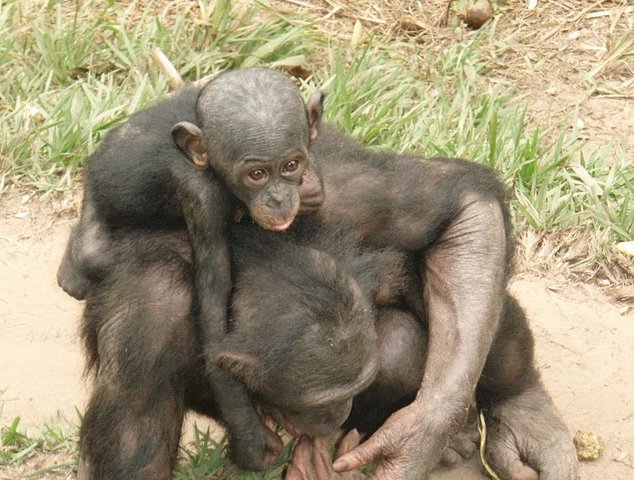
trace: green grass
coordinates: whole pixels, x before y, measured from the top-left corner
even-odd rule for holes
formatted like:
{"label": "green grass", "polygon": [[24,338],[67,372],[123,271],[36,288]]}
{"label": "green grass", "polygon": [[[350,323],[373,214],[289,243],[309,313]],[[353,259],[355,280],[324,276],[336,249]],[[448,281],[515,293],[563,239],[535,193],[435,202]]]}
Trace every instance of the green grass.
{"label": "green grass", "polygon": [[292,443],[287,444],[281,457],[280,466],[262,473],[250,472],[242,472],[229,461],[226,454],[226,442],[219,443],[209,436],[209,432],[202,432],[195,428],[194,433],[194,441],[190,446],[181,449],[180,461],[171,477],[175,480],[202,480],[212,478],[239,478],[243,480],[273,480],[281,476],[284,464],[290,453]]}
{"label": "green grass", "polygon": [[32,459],[55,455],[55,460],[44,467],[40,461],[37,466],[28,470],[28,478],[40,478],[58,474],[64,476],[74,468],[77,462],[78,452],[77,447],[78,427],[72,423],[62,418],[57,418],[43,425],[38,433],[30,436],[20,425],[21,418],[16,416],[11,423],[0,428],[0,473],[4,478],[4,473],[8,474],[10,479],[13,473],[22,477],[20,473],[24,465]]}
{"label": "green grass", "polygon": [[[67,478],[69,473],[76,468],[78,456],[78,426],[62,418],[57,418],[43,425],[41,429],[34,434],[30,434],[20,425],[21,417],[16,417],[8,424],[0,428],[0,476],[10,478],[15,475],[22,477],[26,471],[29,478]],[[239,478],[243,480],[273,480],[280,477],[284,464],[290,453],[292,443],[287,444],[281,458],[280,466],[263,473],[242,472],[228,460],[225,443],[214,440],[208,431],[202,432],[195,425],[193,442],[186,447],[181,447],[179,454],[179,461],[172,475],[173,480],[203,480],[213,478]],[[42,467],[43,458],[56,455],[54,461]]]}
{"label": "green grass", "polygon": [[[0,90],[0,170],[8,180],[28,183],[43,191],[71,189],[84,161],[108,129],[168,90],[167,81],[148,60],[151,49],[159,45],[186,80],[193,80],[231,68],[303,61],[307,67],[318,64],[304,89],[307,96],[317,86],[328,91],[326,118],[369,145],[429,156],[455,156],[469,158],[496,168],[513,190],[512,206],[518,227],[544,231],[578,227],[598,239],[588,256],[601,258],[612,243],[633,239],[633,170],[625,156],[609,158],[610,148],[600,149],[584,159],[569,119],[554,131],[529,124],[524,107],[513,104],[513,87],[489,85],[481,44],[495,35],[495,22],[471,38],[429,52],[396,42],[383,43],[369,39],[364,47],[353,49],[321,34],[308,20],[278,12],[260,1],[236,5],[221,0],[214,9],[204,2],[130,3],[124,9],[114,2],[49,2],[45,8],[29,6],[29,2],[8,1],[0,7],[0,56],[4,72]],[[601,188],[601,195],[578,176],[580,169],[580,164]]]}
{"label": "green grass", "polygon": [[299,57],[305,53],[307,33],[297,26],[263,13],[262,9],[250,8],[232,12],[227,2],[216,3],[222,8],[211,11],[195,7],[192,2],[181,2],[184,15],[174,16],[163,10],[163,2],[149,2],[144,9],[134,1],[122,13],[120,5],[98,1],[74,2],[76,10],[67,11],[66,3],[52,3],[46,8],[38,7],[29,12],[28,2],[3,3],[0,9],[0,58],[3,64],[3,74],[0,86],[0,169],[15,179],[22,179],[43,190],[70,188],[86,157],[93,150],[104,132],[127,116],[168,91],[167,82],[149,62],[149,52],[159,46],[172,61],[186,80],[193,80],[226,69]]}
{"label": "green grass", "polygon": [[[525,108],[512,105],[513,89],[494,89],[489,86],[479,56],[479,38],[469,44],[454,44],[436,59],[431,56],[420,59],[426,68],[423,72],[419,65],[409,66],[382,49],[356,52],[347,59],[334,54],[329,63],[330,69],[323,74],[329,93],[326,116],[354,136],[369,144],[401,151],[413,151],[425,156],[463,157],[489,165],[498,171],[513,193],[511,204],[517,225],[541,231],[582,227],[596,238],[599,249],[588,254],[602,256],[605,248],[613,242],[631,240],[633,236],[633,169],[625,155],[612,158],[610,144],[598,150],[588,158],[582,157],[581,146],[576,140],[577,133],[562,125],[560,131],[548,131],[528,122]],[[578,175],[581,170],[586,171],[601,190],[601,195]]]}

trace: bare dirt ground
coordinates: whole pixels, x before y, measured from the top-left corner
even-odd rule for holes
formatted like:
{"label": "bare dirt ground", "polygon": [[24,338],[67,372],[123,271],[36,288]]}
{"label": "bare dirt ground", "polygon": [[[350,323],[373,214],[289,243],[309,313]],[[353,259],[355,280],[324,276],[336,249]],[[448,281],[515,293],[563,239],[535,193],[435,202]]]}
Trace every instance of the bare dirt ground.
{"label": "bare dirt ground", "polygon": [[[59,413],[77,423],[76,407],[83,412],[88,390],[81,379],[82,355],[76,332],[82,305],[64,294],[56,285],[55,274],[71,226],[76,217],[76,198],[43,198],[11,188],[0,188],[0,425],[6,425],[19,415],[30,433],[37,433],[42,423]],[[611,141],[617,154],[633,157],[633,60],[624,60],[621,40],[633,26],[633,5],[628,1],[539,0],[537,10],[529,11],[525,2],[506,2],[498,21],[495,41],[508,45],[503,54],[493,43],[489,67],[492,82],[511,82],[519,87],[518,103],[529,103],[529,111],[535,122],[555,124],[570,115],[586,154]],[[527,311],[536,337],[537,361],[547,386],[573,434],[577,430],[591,431],[603,437],[606,449],[598,460],[581,464],[580,479],[633,479],[633,304],[618,303],[597,286],[564,282],[561,277],[533,273],[518,274],[511,287]],[[350,38],[358,20],[365,33],[414,42],[423,48],[443,48],[444,42],[458,41],[469,32],[443,27],[447,0],[432,0],[424,2],[380,0],[359,2],[278,0],[272,4],[319,19],[321,28],[332,29],[339,38]],[[17,479],[60,459],[34,457],[21,468],[0,469],[0,479]],[[436,474],[436,479],[483,479],[475,460]],[[52,474],[40,478],[68,478]]]}

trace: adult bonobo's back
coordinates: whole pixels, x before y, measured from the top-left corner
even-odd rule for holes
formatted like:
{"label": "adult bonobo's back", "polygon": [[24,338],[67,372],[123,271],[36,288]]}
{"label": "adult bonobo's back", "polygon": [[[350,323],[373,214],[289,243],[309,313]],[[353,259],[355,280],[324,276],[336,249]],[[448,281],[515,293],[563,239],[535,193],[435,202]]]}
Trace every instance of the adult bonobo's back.
{"label": "adult bonobo's back", "polygon": [[[64,290],[79,299],[83,298],[92,280],[98,280],[111,260],[109,253],[112,232],[123,227],[161,228],[182,224],[187,226],[194,252],[195,282],[199,312],[198,320],[206,356],[213,354],[226,329],[226,315],[231,285],[231,276],[227,230],[237,211],[247,211],[262,228],[279,231],[289,227],[299,212],[315,209],[322,203],[322,189],[319,177],[313,170],[309,152],[310,142],[315,138],[322,110],[322,95],[317,93],[305,104],[298,90],[287,76],[269,69],[256,68],[225,72],[201,89],[189,88],[132,117],[107,135],[99,149],[87,163],[86,186],[81,217],[73,231],[58,273],[58,281]],[[228,414],[228,428],[232,428],[231,418],[252,417],[253,430],[230,445],[248,468],[264,468],[266,453],[265,432],[245,398],[245,409],[234,417]],[[218,392],[232,392],[232,384],[241,389],[229,376],[210,365],[210,375],[215,375],[214,383],[223,385]],[[236,393],[228,396],[228,402],[234,403]]]}
{"label": "adult bonobo's back", "polygon": [[[98,218],[112,228],[153,226],[162,228],[171,224],[184,224],[184,217],[179,200],[178,186],[174,170],[179,169],[179,174],[197,176],[203,173],[188,167],[187,157],[172,140],[171,132],[175,124],[181,121],[194,121],[196,102],[200,91],[200,87],[187,87],[173,93],[160,102],[132,115],[129,120],[107,133],[93,155],[88,160],[84,169],[86,203],[90,203]],[[210,169],[205,172],[206,181],[216,183],[216,188],[223,189]]]}

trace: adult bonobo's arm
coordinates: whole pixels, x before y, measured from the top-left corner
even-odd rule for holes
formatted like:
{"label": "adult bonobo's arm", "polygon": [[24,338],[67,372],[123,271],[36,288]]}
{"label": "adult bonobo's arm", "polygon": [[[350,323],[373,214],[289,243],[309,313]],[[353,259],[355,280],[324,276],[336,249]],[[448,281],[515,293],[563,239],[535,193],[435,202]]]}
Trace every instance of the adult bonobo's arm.
{"label": "adult bonobo's arm", "polygon": [[437,463],[450,438],[463,424],[499,320],[509,257],[509,222],[504,200],[504,190],[491,170],[468,162],[451,160],[421,160],[365,150],[333,132],[320,133],[314,152],[322,164],[325,186],[325,205],[322,212],[323,222],[338,221],[353,224],[362,242],[370,245],[399,247],[411,253],[423,280],[422,297],[426,306],[429,325],[429,346],[428,361],[420,390],[414,403],[394,414],[371,438],[335,463],[335,470],[344,471],[381,459],[376,478],[424,478]]}
{"label": "adult bonobo's arm", "polygon": [[343,457],[335,465],[335,469],[341,471],[356,468],[377,459],[382,460],[373,477],[380,479],[399,479],[424,478],[435,467],[451,437],[463,424],[468,414],[469,404],[479,378],[498,323],[504,290],[506,237],[502,209],[497,200],[469,195],[463,199],[460,212],[422,260],[425,283],[423,294],[429,319],[429,354],[420,391],[412,404],[392,415],[380,429],[363,446]]}

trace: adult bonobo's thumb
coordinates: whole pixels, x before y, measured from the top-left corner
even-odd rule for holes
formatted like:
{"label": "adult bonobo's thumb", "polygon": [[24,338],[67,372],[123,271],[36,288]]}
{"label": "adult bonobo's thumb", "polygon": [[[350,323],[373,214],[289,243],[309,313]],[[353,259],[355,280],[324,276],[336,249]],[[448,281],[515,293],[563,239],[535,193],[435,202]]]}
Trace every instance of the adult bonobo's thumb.
{"label": "adult bonobo's thumb", "polygon": [[380,457],[383,453],[382,443],[377,435],[373,435],[368,440],[347,453],[341,456],[334,462],[333,467],[336,472],[344,472],[357,469],[371,463]]}
{"label": "adult bonobo's thumb", "polygon": [[341,440],[338,449],[338,456],[342,456],[351,451],[355,448],[360,445],[360,436],[357,429],[351,429]]}

